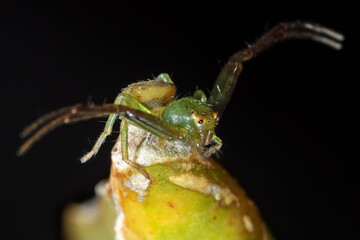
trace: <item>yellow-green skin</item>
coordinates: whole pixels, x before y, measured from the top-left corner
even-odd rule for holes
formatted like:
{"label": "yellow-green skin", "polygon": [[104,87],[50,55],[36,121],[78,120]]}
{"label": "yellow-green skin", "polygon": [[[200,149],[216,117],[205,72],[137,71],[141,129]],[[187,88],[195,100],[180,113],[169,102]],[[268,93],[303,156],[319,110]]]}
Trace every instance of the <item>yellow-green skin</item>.
{"label": "yellow-green skin", "polygon": [[[205,239],[209,240],[222,239],[249,239],[258,240],[271,238],[264,224],[254,203],[248,198],[243,190],[233,178],[218,164],[211,158],[203,158],[191,149],[188,155],[178,157],[183,153],[175,152],[169,153],[168,149],[173,149],[174,145],[169,141],[163,140],[153,136],[141,130],[133,130],[141,132],[128,134],[139,137],[133,146],[138,157],[151,155],[155,157],[151,165],[144,168],[151,175],[151,181],[147,186],[146,190],[141,193],[132,190],[128,186],[129,177],[139,174],[135,168],[119,169],[115,163],[121,154],[120,143],[116,144],[112,152],[113,162],[110,179],[115,201],[119,211],[119,215],[115,229],[118,239],[134,240],[138,239],[161,240],[170,239],[174,240],[181,239]],[[160,160],[156,159],[158,153]],[[145,134],[141,138],[141,133]]]}
{"label": "yellow-green skin", "polygon": [[[115,239],[120,240],[187,240],[205,239],[210,240],[229,240],[236,239],[269,240],[273,239],[267,229],[256,207],[238,184],[220,165],[210,158],[203,158],[188,144],[163,140],[141,129],[131,126],[128,131],[132,137],[129,146],[129,157],[141,165],[145,165],[144,169],[151,175],[151,182],[142,175],[135,169],[128,166],[121,158],[121,141],[119,137],[112,151],[112,167],[108,184],[102,184],[97,187],[97,194],[100,198],[99,204],[95,206],[96,214],[84,214],[84,210],[94,213],[94,206],[88,207],[72,207],[66,210],[64,216],[64,230],[66,239],[75,240]],[[134,176],[138,179],[130,187],[129,182]]]}
{"label": "yellow-green skin", "polygon": [[260,217],[256,207],[239,186],[219,165],[208,159],[214,167],[210,170],[205,169],[199,165],[194,167],[199,167],[208,180],[220,184],[226,184],[236,196],[240,204],[233,203],[226,205],[222,201],[218,201],[212,196],[195,191],[183,188],[174,184],[169,181],[169,176],[179,173],[176,170],[177,162],[172,162],[171,166],[161,165],[157,165],[146,168],[149,173],[153,177],[153,181],[143,202],[139,202],[135,193],[122,187],[121,177],[111,181],[112,186],[120,186],[115,189],[116,194],[128,196],[118,200],[125,216],[124,227],[124,235],[128,237],[127,239],[155,239],[159,240],[164,239],[183,239],[206,239],[210,240],[221,239],[270,239],[270,237],[266,238],[267,233],[266,228]]}

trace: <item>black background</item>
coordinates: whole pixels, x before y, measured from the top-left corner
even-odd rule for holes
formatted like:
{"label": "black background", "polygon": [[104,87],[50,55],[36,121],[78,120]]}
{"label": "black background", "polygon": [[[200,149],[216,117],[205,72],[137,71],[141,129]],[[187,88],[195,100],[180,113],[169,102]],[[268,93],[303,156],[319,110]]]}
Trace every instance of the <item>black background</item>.
{"label": "black background", "polygon": [[358,59],[356,15],[335,7],[326,10],[300,10],[295,6],[284,6],[277,11],[267,9],[262,13],[239,3],[208,3],[199,7],[184,3],[159,5],[121,2],[116,5],[52,3],[14,2],[1,8],[0,23],[1,135],[1,216],[4,221],[1,226],[1,239],[61,239],[61,211],[67,202],[85,200],[93,195],[94,185],[109,174],[111,148],[117,134],[110,137],[97,156],[86,164],[80,164],[79,157],[88,151],[102,129],[104,120],[94,120],[61,128],[47,136],[22,158],[15,157],[15,153],[22,141],[17,137],[22,128],[41,115],[57,108],[78,103],[98,103],[111,102],[122,89],[134,81],[148,79],[162,72],[169,72],[178,87],[178,95],[187,96],[197,88],[210,90],[220,68],[230,55],[253,41],[267,29],[280,21],[301,19],[320,23],[345,33],[346,39],[343,51],[336,51],[311,41],[289,41],[272,48],[246,64],[231,102],[217,130],[217,134],[224,142],[220,160],[258,205],[261,212],[277,239],[354,239],[358,231],[358,192],[356,163],[359,159],[359,121],[355,118],[359,109],[359,90],[355,85],[358,81]]}

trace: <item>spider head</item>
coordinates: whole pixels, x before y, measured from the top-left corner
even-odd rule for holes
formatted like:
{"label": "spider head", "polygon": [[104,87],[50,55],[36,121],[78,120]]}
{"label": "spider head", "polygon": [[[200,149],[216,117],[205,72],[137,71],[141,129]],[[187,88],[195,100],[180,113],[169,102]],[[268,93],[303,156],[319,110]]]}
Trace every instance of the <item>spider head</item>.
{"label": "spider head", "polygon": [[161,116],[163,120],[169,123],[173,126],[183,128],[187,131],[193,143],[199,148],[211,144],[213,137],[215,133],[215,128],[218,120],[217,113],[212,110],[207,104],[196,99],[188,97],[176,100],[166,107]]}

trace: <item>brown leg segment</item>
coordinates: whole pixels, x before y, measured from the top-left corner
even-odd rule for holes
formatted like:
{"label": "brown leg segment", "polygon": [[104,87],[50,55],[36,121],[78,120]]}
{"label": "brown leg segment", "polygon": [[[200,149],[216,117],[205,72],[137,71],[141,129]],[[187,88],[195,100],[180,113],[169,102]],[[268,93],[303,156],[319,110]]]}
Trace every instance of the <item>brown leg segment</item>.
{"label": "brown leg segment", "polygon": [[298,21],[288,22],[280,23],[267,32],[253,44],[247,48],[232,55],[221,71],[215,83],[210,95],[208,103],[212,105],[214,111],[218,112],[219,119],[225,110],[228,103],[235,88],[237,80],[242,70],[242,63],[251,59],[256,55],[276,43],[290,39],[307,39],[319,42],[335,49],[341,49],[341,42],[345,38],[341,34],[334,31],[323,26],[311,23]]}
{"label": "brown leg segment", "polygon": [[77,105],[66,108],[68,111],[59,116],[54,111],[53,115],[57,117],[41,128],[30,137],[19,149],[17,153],[19,156],[23,155],[31,148],[33,144],[40,140],[44,136],[61,125],[65,124],[74,123],[80,121],[107,116],[114,113],[118,115],[121,119],[126,118],[133,124],[142,128],[150,132],[159,137],[169,140],[186,138],[185,132],[178,129],[163,121],[159,118],[151,114],[122,105],[110,104],[101,106],[93,105]]}

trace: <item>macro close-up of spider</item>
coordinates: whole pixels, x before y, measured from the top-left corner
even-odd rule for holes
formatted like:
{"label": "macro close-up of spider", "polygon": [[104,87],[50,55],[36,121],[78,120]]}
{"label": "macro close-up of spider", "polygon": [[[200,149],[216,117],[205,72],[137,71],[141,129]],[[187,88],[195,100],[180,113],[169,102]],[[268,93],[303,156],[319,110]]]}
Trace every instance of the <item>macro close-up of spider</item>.
{"label": "macro close-up of spider", "polygon": [[66,239],[71,240],[128,239],[250,239],[254,240],[293,239],[328,239],[351,238],[356,227],[355,207],[357,186],[351,152],[359,146],[353,139],[358,132],[355,116],[357,97],[349,55],[355,53],[355,40],[346,18],[336,19],[332,16],[341,10],[329,10],[329,17],[316,11],[286,11],[264,14],[256,13],[238,3],[187,8],[185,4],[168,4],[164,6],[133,6],[126,2],[113,7],[96,5],[79,6],[56,3],[38,4],[25,2],[9,6],[0,31],[3,53],[0,59],[0,76],[5,83],[1,96],[3,115],[2,162],[4,194],[1,210],[6,221],[4,236],[8,239]]}
{"label": "macro close-up of spider", "polygon": [[91,151],[81,158],[81,162],[85,162],[95,155],[110,133],[117,118],[123,119],[120,129],[120,133],[122,141],[122,157],[125,162],[139,170],[145,177],[150,178],[146,172],[139,166],[128,158],[128,123],[146,130],[159,137],[168,140],[177,140],[190,141],[193,147],[203,156],[209,156],[221,149],[221,141],[215,134],[215,126],[224,112],[234,90],[238,78],[243,68],[242,64],[275,43],[294,38],[303,39],[308,39],[322,43],[338,50],[341,49],[341,41],[345,38],[341,34],[322,26],[306,22],[297,21],[278,24],[248,48],[234,54],[223,68],[220,73],[207,101],[207,95],[201,90],[197,90],[192,97],[176,99],[176,88],[168,74],[161,74],[153,80],[136,83],[129,86],[117,97],[114,103],[102,106],[82,105],[77,105],[60,109],[43,116],[29,126],[21,133],[21,137],[27,137],[42,125],[45,125],[23,144],[18,151],[18,155],[23,155],[36,142],[49,132],[62,124],[67,124],[89,119],[110,115],[103,132],[98,139]]}

